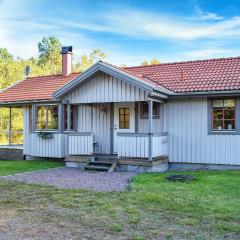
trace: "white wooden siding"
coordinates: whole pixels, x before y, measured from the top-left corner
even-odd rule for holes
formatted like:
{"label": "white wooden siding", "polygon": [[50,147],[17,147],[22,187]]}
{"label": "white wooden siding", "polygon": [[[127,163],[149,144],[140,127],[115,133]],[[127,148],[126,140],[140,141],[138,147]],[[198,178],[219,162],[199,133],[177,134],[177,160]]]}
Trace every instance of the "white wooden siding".
{"label": "white wooden siding", "polygon": [[24,154],[36,157],[45,157],[58,158],[62,158],[66,156],[66,152],[67,148],[66,147],[67,135],[65,134],[57,134],[59,133],[53,134],[53,139],[43,139],[38,136],[38,133],[28,133],[28,137],[27,142],[28,147],[24,149]]}
{"label": "white wooden siding", "polygon": [[96,149],[95,147],[96,153],[99,153],[110,154],[110,104],[94,104],[92,107],[92,131],[94,134],[94,140],[97,144]]}
{"label": "white wooden siding", "polygon": [[135,86],[116,78],[102,72],[100,72],[92,76],[91,79],[86,80],[82,83],[75,89],[64,98],[70,101],[70,103],[94,103],[117,102],[143,101],[147,100],[147,92]]}
{"label": "white wooden siding", "polygon": [[140,135],[133,134],[135,135],[119,135],[118,138],[118,144],[119,142],[118,150],[118,156],[121,157],[129,157],[144,158],[148,158],[149,152],[149,136],[146,134],[138,134]]}
{"label": "white wooden siding", "polygon": [[168,136],[166,135],[161,135],[155,134],[157,135],[153,135],[153,144],[152,142],[153,150],[153,155],[152,155],[153,157],[164,156],[168,156]]}
{"label": "white wooden siding", "polygon": [[69,138],[69,154],[72,155],[92,155],[93,153],[93,133],[87,134],[81,133],[83,134],[74,135],[70,135]]}
{"label": "white wooden siding", "polygon": [[208,119],[207,98],[197,98],[199,99],[180,100],[172,101],[167,103],[167,130],[169,133],[169,158],[171,162],[194,163],[219,164],[231,164],[240,165],[240,135],[208,135]]}
{"label": "white wooden siding", "polygon": [[80,132],[92,132],[92,128],[91,113],[92,110],[91,106],[87,105],[78,105],[78,112],[77,127],[77,131]]}

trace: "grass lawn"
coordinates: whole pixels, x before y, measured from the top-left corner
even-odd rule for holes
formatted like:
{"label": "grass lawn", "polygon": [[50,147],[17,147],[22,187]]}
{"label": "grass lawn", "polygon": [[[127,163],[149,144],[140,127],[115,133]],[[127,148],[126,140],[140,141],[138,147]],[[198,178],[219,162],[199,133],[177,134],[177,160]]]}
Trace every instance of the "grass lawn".
{"label": "grass lawn", "polygon": [[0,160],[0,176],[9,175],[24,172],[40,170],[63,166],[63,163],[46,161],[14,161]]}
{"label": "grass lawn", "polygon": [[200,172],[190,172],[198,178],[194,182],[186,183],[176,183],[165,181],[166,174],[142,174],[135,177],[131,184],[133,190],[124,192],[102,193],[80,190],[62,190],[52,187],[42,186],[0,181],[0,231],[4,239],[130,239],[134,240],[151,239],[240,239],[240,171],[198,171]]}

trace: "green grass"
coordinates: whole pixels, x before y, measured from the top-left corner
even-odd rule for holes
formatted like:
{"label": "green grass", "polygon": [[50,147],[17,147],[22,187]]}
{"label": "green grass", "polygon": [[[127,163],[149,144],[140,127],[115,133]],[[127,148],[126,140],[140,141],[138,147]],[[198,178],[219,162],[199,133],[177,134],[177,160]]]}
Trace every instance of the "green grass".
{"label": "green grass", "polygon": [[[30,229],[45,229],[41,234],[44,239],[59,238],[64,234],[66,239],[79,239],[79,235],[84,239],[184,239],[240,239],[240,171],[199,171],[189,173],[197,177],[195,181],[187,183],[175,182],[169,182],[164,178],[169,174],[142,174],[135,177],[132,182],[132,190],[123,192],[102,193],[80,190],[63,190],[45,186],[15,183],[0,181],[0,223],[2,218],[10,224],[9,232],[13,233],[18,224],[18,220]],[[20,239],[23,235],[17,232]],[[33,234],[33,238],[38,236]],[[14,220],[11,226],[12,218]]]}
{"label": "green grass", "polygon": [[19,173],[32,171],[41,170],[57,167],[63,166],[63,163],[47,161],[12,161],[0,160],[0,176],[9,175]]}

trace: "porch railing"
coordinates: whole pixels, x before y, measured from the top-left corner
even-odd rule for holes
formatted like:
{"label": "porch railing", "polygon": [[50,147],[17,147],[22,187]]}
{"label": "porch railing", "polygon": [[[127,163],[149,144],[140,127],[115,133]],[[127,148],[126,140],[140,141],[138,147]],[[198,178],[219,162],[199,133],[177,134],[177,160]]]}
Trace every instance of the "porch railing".
{"label": "porch railing", "polygon": [[77,133],[70,133],[69,136],[69,144],[68,142],[69,148],[69,154],[72,155],[92,155],[93,153],[93,133],[89,132],[81,132]]}
{"label": "porch railing", "polygon": [[152,146],[149,145],[149,133],[118,133],[119,146],[118,147],[118,156],[121,157],[147,158],[149,158],[150,151],[152,151],[152,157],[167,156],[168,154],[168,138],[167,133],[152,134]]}

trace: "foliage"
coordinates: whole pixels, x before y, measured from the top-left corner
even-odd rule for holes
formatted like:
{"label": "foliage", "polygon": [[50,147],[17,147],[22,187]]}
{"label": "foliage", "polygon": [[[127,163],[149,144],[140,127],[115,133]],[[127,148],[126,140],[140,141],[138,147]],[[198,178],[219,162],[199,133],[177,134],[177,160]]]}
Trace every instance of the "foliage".
{"label": "foliage", "polygon": [[78,63],[73,67],[75,71],[83,72],[84,71],[90,67],[95,63],[98,61],[103,60],[105,57],[106,59],[106,54],[104,53],[99,49],[94,49],[89,55],[85,54],[80,57],[80,62]]}
{"label": "foliage", "polygon": [[153,59],[149,62],[146,60],[141,63],[142,66],[152,65],[156,65],[161,63],[160,62],[159,60],[154,58],[155,59]]}
{"label": "foliage", "polygon": [[12,161],[0,160],[0,176],[9,175],[13,174],[26,172],[40,170],[48,169],[52,168],[59,167],[63,166],[63,163],[47,161],[39,161],[35,160],[31,161]]}
{"label": "foliage", "polygon": [[45,71],[50,71],[47,73],[51,74],[54,74],[62,72],[61,71],[61,44],[60,40],[55,37],[43,37],[42,41],[38,43],[39,58],[38,63]]}

